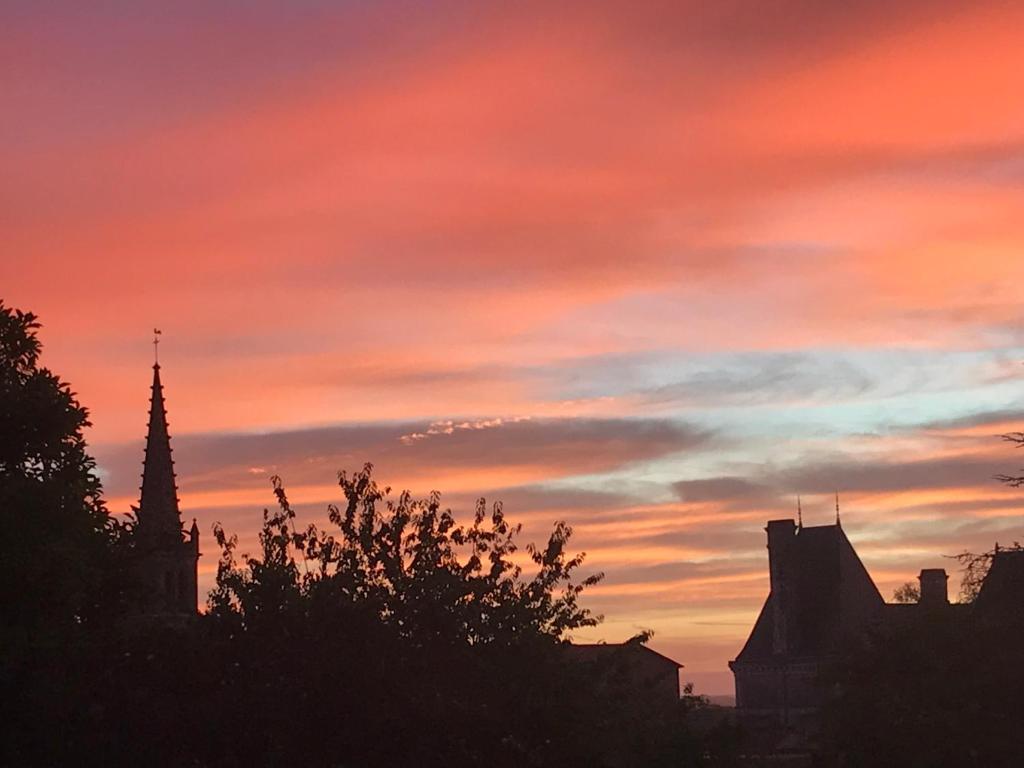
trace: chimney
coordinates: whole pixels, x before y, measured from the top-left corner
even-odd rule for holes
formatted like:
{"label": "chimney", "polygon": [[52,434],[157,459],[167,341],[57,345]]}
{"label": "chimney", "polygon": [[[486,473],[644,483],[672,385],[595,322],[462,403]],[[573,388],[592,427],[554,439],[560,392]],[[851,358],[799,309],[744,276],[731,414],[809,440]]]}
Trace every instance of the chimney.
{"label": "chimney", "polygon": [[923,569],[919,574],[920,592],[919,604],[926,606],[936,606],[949,604],[947,584],[948,576],[944,569]]}
{"label": "chimney", "polygon": [[795,520],[769,520],[766,530],[768,539],[770,583],[773,606],[773,654],[786,654],[795,639],[791,635],[795,627],[791,627],[789,618],[794,612],[795,589],[793,584],[795,564],[793,555],[797,530]]}

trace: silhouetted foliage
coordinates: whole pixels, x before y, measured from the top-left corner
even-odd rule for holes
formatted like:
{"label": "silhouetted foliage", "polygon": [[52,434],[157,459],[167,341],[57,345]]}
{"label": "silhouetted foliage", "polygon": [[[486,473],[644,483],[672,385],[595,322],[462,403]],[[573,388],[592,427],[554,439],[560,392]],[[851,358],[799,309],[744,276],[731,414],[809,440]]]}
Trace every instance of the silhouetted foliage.
{"label": "silhouetted foliage", "polygon": [[958,561],[962,568],[960,595],[960,602],[971,603],[976,599],[983,583],[990,569],[993,558],[1000,551],[1015,550],[1019,551],[1023,546],[1015,540],[1011,545],[996,545],[993,549],[978,553],[967,551],[949,557]]}
{"label": "silhouetted foliage", "polygon": [[[997,480],[1013,487],[1024,487],[1024,475],[1015,475],[1001,474],[996,476]],[[1001,435],[1002,439],[1013,444],[1017,447],[1024,447],[1024,432],[1012,432]]]}
{"label": "silhouetted foliage", "polygon": [[281,745],[259,738],[288,722],[290,752],[303,743],[306,759],[318,765],[329,754],[344,755],[351,765],[601,765],[614,758],[621,765],[660,765],[697,752],[681,721],[691,700],[666,708],[630,691],[613,657],[596,665],[575,663],[567,654],[566,634],[598,621],[577,602],[582,590],[600,580],[600,574],[574,580],[584,556],[567,554],[571,530],[559,522],[544,547],[526,547],[533,572],[529,577],[515,560],[519,527],[509,524],[499,503],[489,508],[481,499],[469,524],[460,526],[435,493],[423,500],[378,487],[369,465],[357,473],[338,476],[345,503],[328,511],[332,530],[299,529],[280,479],[273,479],[279,509],[265,512],[259,556],[238,558],[236,539],[217,527],[215,533],[222,550],[208,621],[226,658],[219,666],[227,676],[222,687],[241,693],[246,708],[274,714],[243,748],[233,743],[229,750],[244,762],[273,755]]}
{"label": "silhouetted foliage", "polygon": [[8,735],[0,746],[0,761],[21,764],[34,762],[27,756],[5,761],[3,757],[73,730],[72,722],[91,706],[89,665],[97,662],[84,649],[106,629],[123,608],[124,567],[130,530],[107,515],[93,459],[87,454],[83,431],[89,424],[88,415],[66,383],[38,363],[42,347],[37,335],[40,324],[34,314],[9,308],[0,301],[0,525],[5,533],[0,540],[0,696],[0,718]]}
{"label": "silhouetted foliage", "polygon": [[[1020,550],[1022,545],[1015,540],[1010,546],[995,545],[994,549],[979,553],[964,551],[951,557],[959,562],[962,568],[960,598],[961,602],[973,602],[977,596],[983,582],[988,573],[994,556],[1001,549]],[[1014,475],[1000,474],[995,477],[998,481],[1016,488],[1024,487],[1024,475]],[[1018,447],[1024,447],[1024,432],[1014,432],[1001,435],[1002,439],[1013,444]]]}
{"label": "silhouetted foliage", "polygon": [[343,510],[331,505],[328,514],[338,533],[325,533],[312,526],[300,533],[294,526],[295,516],[279,478],[272,478],[280,510],[264,513],[261,558],[247,557],[241,567],[235,560],[236,541],[217,526],[214,533],[222,550],[216,589],[211,595],[210,608],[214,616],[232,616],[243,622],[284,608],[289,601],[326,591],[346,605],[358,605],[405,637],[416,638],[423,634],[474,645],[546,638],[556,640],[575,629],[594,625],[599,621],[577,603],[580,593],[603,578],[599,573],[574,584],[573,575],[583,561],[583,555],[568,557],[566,547],[572,530],[558,522],[544,549],[526,548],[538,572],[530,579],[522,578],[522,568],[512,562],[519,528],[506,522],[500,502],[488,510],[485,500],[479,500],[470,527],[457,525],[450,510],[441,510],[439,493],[418,501],[405,492],[393,499],[373,481],[371,465],[351,476],[341,472],[338,480],[346,500]]}
{"label": "silhouetted foliage", "polygon": [[101,487],[93,459],[87,453],[82,430],[89,425],[87,410],[80,405],[66,383],[38,363],[41,347],[37,334],[40,324],[34,314],[8,308],[0,301],[0,524],[5,532],[0,542],[0,611],[3,642],[38,641],[37,633],[47,634],[88,621],[100,607],[112,541],[118,533],[117,525],[108,515],[101,497]]}
{"label": "silhouetted foliage", "polygon": [[902,604],[908,604],[917,603],[920,599],[920,586],[911,582],[905,582],[894,590],[893,601]]}

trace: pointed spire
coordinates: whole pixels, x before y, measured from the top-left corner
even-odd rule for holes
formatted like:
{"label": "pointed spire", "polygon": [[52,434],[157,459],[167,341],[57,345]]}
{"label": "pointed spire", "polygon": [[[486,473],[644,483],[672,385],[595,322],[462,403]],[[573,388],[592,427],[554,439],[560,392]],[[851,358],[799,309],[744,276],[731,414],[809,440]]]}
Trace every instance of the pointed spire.
{"label": "pointed spire", "polygon": [[802,520],[802,509],[801,498],[799,494],[797,497],[798,519],[798,530],[802,530],[803,525]]}
{"label": "pointed spire", "polygon": [[153,377],[151,401],[138,519],[140,535],[151,543],[182,542],[182,527],[178,505],[176,484],[161,380],[159,363],[153,365]]}
{"label": "pointed spire", "polygon": [[840,512],[839,497],[838,491],[836,491],[835,496],[836,525],[841,526]]}

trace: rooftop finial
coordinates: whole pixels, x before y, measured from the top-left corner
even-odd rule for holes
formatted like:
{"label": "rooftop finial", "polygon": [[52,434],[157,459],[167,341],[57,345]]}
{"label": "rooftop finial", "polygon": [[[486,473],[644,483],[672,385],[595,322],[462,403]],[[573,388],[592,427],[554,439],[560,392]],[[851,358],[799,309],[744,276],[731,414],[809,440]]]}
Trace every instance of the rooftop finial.
{"label": "rooftop finial", "polygon": [[841,524],[840,516],[840,512],[839,497],[838,491],[836,491],[835,498],[836,523],[837,526]]}
{"label": "rooftop finial", "polygon": [[153,331],[154,335],[153,339],[154,351],[154,364],[158,366],[158,345],[160,342],[160,338],[159,338],[162,333],[162,331],[154,327]]}
{"label": "rooftop finial", "polygon": [[801,499],[800,495],[797,496],[798,518],[798,529],[802,529],[802,508]]}

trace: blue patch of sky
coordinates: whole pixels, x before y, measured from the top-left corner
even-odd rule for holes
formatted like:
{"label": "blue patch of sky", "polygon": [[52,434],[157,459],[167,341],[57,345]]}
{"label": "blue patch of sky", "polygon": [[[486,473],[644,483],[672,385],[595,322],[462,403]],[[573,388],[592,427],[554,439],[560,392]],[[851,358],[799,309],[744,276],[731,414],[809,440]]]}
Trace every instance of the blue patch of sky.
{"label": "blue patch of sky", "polygon": [[837,425],[860,419],[852,427],[872,429],[892,421],[896,426],[1008,407],[1024,402],[1024,347],[974,350],[890,349],[819,349],[788,352],[686,353],[675,350],[590,358],[571,362],[551,373],[548,386],[551,399],[582,399],[608,396],[632,400],[640,410],[666,411],[711,424],[719,417],[732,421],[736,410],[777,423],[794,424],[808,417],[813,424],[834,419]]}
{"label": "blue patch of sky", "polygon": [[[984,413],[1024,407],[1024,366],[1016,376],[1017,360],[1024,359],[1024,349],[966,351],[922,350],[817,350],[812,352],[685,355],[676,352],[592,359],[574,367],[561,382],[560,397],[638,397],[641,411],[650,409],[712,432],[717,436],[706,445],[594,475],[566,478],[553,485],[600,491],[612,490],[656,503],[676,500],[670,485],[676,481],[727,475],[749,476],[770,465],[783,466],[799,462],[816,451],[841,454],[852,446],[837,442],[850,436],[881,435],[910,431],[932,423]],[[675,392],[675,400],[651,397],[651,392]]]}

